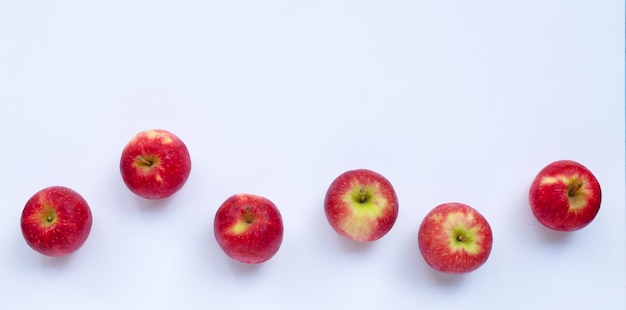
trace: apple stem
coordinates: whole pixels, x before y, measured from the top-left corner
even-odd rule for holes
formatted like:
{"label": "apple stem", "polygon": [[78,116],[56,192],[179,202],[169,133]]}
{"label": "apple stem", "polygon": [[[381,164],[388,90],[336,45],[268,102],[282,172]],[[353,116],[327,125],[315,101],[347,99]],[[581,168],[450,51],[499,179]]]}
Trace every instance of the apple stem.
{"label": "apple stem", "polygon": [[136,157],[138,158],[136,159],[147,166],[151,166],[152,164],[152,162],[148,160],[144,157],[140,155],[140,156]]}
{"label": "apple stem", "polygon": [[246,221],[248,224],[252,223],[253,220],[252,213],[249,206],[246,206],[245,213],[244,212],[244,217]]}
{"label": "apple stem", "polygon": [[366,198],[367,198],[366,196],[366,192],[365,188],[361,188],[359,192],[360,196],[359,201],[361,202],[365,202]]}
{"label": "apple stem", "polygon": [[578,182],[575,187],[570,187],[570,189],[568,191],[568,195],[569,197],[573,197],[579,189],[583,186],[583,182]]}
{"label": "apple stem", "polygon": [[458,241],[462,242],[466,240],[466,237],[464,235],[460,235],[457,237],[457,241]]}

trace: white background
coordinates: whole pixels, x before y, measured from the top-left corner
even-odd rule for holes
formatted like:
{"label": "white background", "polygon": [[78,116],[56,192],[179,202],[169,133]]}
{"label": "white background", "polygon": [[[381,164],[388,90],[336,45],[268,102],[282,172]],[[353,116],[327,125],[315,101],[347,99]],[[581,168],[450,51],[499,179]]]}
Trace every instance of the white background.
{"label": "white background", "polygon": [[[218,1],[206,0],[152,1],[56,1],[0,0],[0,130],[3,134],[0,150],[0,277],[1,308],[12,309],[261,309],[498,309],[624,309],[626,305],[626,260],[624,138],[624,1],[426,1]],[[356,244],[340,238],[329,226],[321,208],[327,186],[340,172],[365,167],[385,175],[394,185],[400,201],[400,216],[390,233],[373,244]],[[488,262],[473,273],[455,277],[434,272],[424,263],[417,248],[417,229],[424,215],[434,206],[451,200],[473,205],[492,223],[494,248]],[[547,231],[533,218],[527,203],[528,186],[541,167],[559,158],[580,161],[595,173],[603,189],[603,205],[593,224],[570,234]],[[79,191],[90,203],[94,218],[91,236],[79,251],[67,258],[44,258],[25,245],[18,223],[23,205],[33,193],[50,185],[65,185]],[[122,147],[136,132],[153,128],[169,129],[185,141],[192,155],[193,171],[184,189],[166,201],[150,202],[134,197],[122,182],[118,167]],[[250,266],[231,261],[219,249],[212,232],[214,212],[229,195],[241,192],[255,193],[272,199],[282,212],[285,225],[284,243],[275,257],[262,265]]]}

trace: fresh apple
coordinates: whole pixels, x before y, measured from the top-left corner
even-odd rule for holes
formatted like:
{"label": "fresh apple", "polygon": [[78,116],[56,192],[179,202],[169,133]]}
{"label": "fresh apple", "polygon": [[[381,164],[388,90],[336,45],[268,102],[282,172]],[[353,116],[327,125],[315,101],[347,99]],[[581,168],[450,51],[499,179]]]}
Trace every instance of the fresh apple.
{"label": "fresh apple", "polygon": [[72,189],[60,186],[51,186],[43,189],[34,194],[26,203],[21,216],[21,230],[26,243],[34,250],[44,255],[51,256],[65,256],[78,250],[88,238],[92,224],[92,214],[90,208],[84,198]]}
{"label": "fresh apple", "polygon": [[280,248],[283,237],[283,223],[281,215],[276,205],[266,198],[250,194],[238,194],[230,197],[218,208],[214,220],[214,234],[217,242],[226,255],[242,263],[255,264],[265,262],[274,256]]}
{"label": "fresh apple", "polygon": [[156,129],[143,131],[135,135],[123,149],[120,164],[120,169],[123,180],[127,187],[138,196],[148,199],[160,199],[169,197],[180,189],[188,179],[191,169],[191,159],[187,148],[181,139],[172,133],[165,130]]}
{"label": "fresh apple", "polygon": [[344,172],[333,181],[327,191],[324,203],[324,209],[326,217],[331,227],[340,235],[354,241],[363,242],[371,242],[379,239],[389,232],[395,223],[398,215],[398,200],[393,186],[385,177],[378,173],[367,169],[358,169]]}
{"label": "fresh apple", "polygon": [[539,172],[531,184],[529,192],[529,204],[534,215],[541,224],[553,230],[562,231],[572,231],[581,229],[589,224],[596,216],[600,208],[601,200],[601,189],[598,181],[591,171],[579,163],[569,160],[561,160],[550,163]]}
{"label": "fresh apple", "polygon": [[424,218],[419,228],[418,237],[418,244],[420,252],[428,265],[434,269],[445,273],[458,274],[474,271],[486,262],[492,249],[492,231],[488,222],[477,210],[465,204],[459,203],[444,203],[431,210]]}

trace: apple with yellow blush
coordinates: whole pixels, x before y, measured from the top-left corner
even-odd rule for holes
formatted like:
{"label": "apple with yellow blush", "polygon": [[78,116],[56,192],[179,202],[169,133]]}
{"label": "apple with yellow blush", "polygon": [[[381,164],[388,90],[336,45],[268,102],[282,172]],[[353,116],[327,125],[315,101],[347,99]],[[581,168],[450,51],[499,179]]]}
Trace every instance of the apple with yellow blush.
{"label": "apple with yellow blush", "polygon": [[492,249],[493,241],[493,236],[491,228],[486,218],[475,209],[463,203],[444,203],[433,208],[424,218],[419,228],[418,235],[418,245],[420,252],[428,265],[438,271],[451,274],[459,274],[471,272],[479,268],[487,261]]}
{"label": "apple with yellow blush", "polygon": [[331,227],[340,235],[348,239],[359,242],[371,242],[379,239],[386,235],[394,226],[399,212],[398,199],[395,191],[390,181],[382,175],[374,171],[366,169],[357,169],[344,172],[334,179],[327,190],[324,202],[324,212]]}
{"label": "apple with yellow blush", "polygon": [[161,199],[169,197],[182,188],[190,175],[191,167],[191,159],[186,145],[179,137],[168,131],[160,129],[153,129],[137,133],[126,145],[123,149],[120,161],[120,171],[124,182],[130,191],[141,197],[148,199]]}
{"label": "apple with yellow blush", "polygon": [[214,235],[218,244],[225,254],[236,261],[248,264],[258,264],[267,261],[277,253],[282,243],[284,231],[281,213],[274,203],[265,197],[244,193],[234,195],[225,200],[216,212],[214,219]]}
{"label": "apple with yellow blush", "polygon": [[533,214],[541,224],[552,230],[569,232],[582,229],[593,221],[600,210],[602,196],[600,184],[592,172],[580,163],[570,160],[560,160],[551,163],[541,169],[532,182],[529,191],[529,203]]}

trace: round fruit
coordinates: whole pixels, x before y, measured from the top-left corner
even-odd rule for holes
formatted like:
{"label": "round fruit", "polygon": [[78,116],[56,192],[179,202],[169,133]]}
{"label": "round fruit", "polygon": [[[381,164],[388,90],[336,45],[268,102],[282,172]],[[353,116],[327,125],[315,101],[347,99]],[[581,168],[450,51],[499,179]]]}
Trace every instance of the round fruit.
{"label": "round fruit", "polygon": [[539,172],[531,184],[529,192],[529,204],[534,215],[540,223],[551,229],[559,231],[572,231],[581,229],[591,223],[599,211],[601,203],[601,189],[598,181],[591,171],[579,163],[569,160],[561,160],[550,163]]}
{"label": "round fruit", "polygon": [[284,228],[281,215],[277,207],[268,199],[260,196],[249,194],[238,194],[230,197],[218,208],[214,220],[214,233],[217,243],[228,256],[240,262],[251,264],[257,264],[267,261],[275,255],[281,246]]}
{"label": "round fruit", "polygon": [[398,215],[398,200],[394,189],[390,181],[377,172],[365,169],[358,169],[344,172],[335,179],[328,188],[325,198],[324,205],[325,215],[332,228],[340,235],[354,241],[367,242],[378,240],[388,233],[394,225]]}
{"label": "round fruit", "polygon": [[141,197],[148,199],[160,199],[169,197],[180,189],[188,179],[191,169],[191,159],[187,148],[183,141],[171,132],[156,129],[143,131],[135,135],[123,149],[120,164],[120,170],[124,182],[131,191]]}
{"label": "round fruit", "polygon": [[78,250],[88,238],[92,224],[92,213],[87,203],[83,197],[73,190],[62,186],[53,186],[41,190],[34,194],[26,203],[21,216],[21,229],[24,239],[31,248],[40,253],[49,256],[62,256],[70,254]]}
{"label": "round fruit", "polygon": [[446,273],[466,273],[477,269],[487,261],[492,248],[492,231],[488,222],[477,210],[465,204],[459,203],[445,203],[434,208],[424,218],[419,228],[418,237],[418,243],[419,249],[427,264],[434,269]]}

